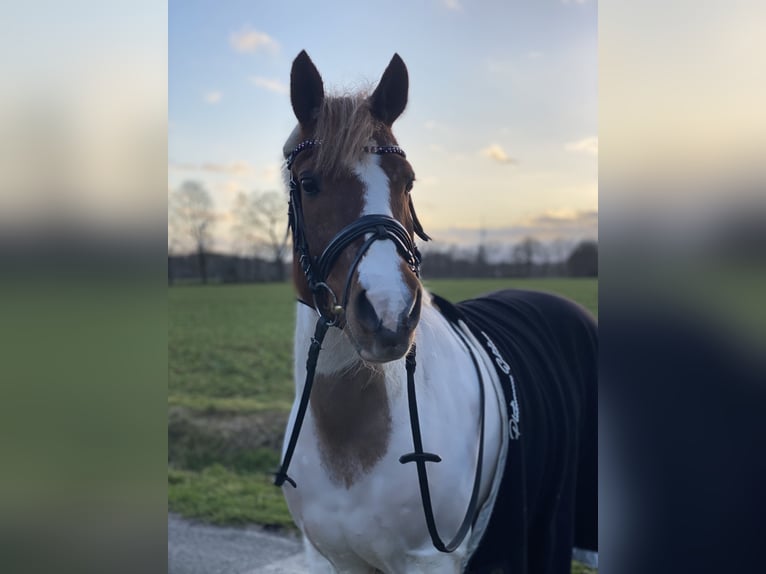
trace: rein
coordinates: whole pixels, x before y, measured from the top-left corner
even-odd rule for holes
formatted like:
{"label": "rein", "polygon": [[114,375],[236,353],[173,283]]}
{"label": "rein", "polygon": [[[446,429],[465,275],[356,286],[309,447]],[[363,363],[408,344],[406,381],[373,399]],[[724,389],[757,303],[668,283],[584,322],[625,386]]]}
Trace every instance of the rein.
{"label": "rein", "polygon": [[[286,482],[297,489],[297,484],[287,473],[306,413],[322,343],[330,327],[339,327],[338,322],[347,305],[353,275],[363,256],[375,241],[388,239],[393,241],[399,254],[419,278],[421,255],[404,226],[392,217],[380,214],[362,216],[336,234],[318,258],[311,257],[305,234],[300,190],[292,172],[292,164],[301,152],[321,144],[321,140],[309,139],[298,144],[286,158],[286,166],[290,174],[289,191],[288,228],[292,230],[294,248],[311,292],[318,318],[306,361],[306,379],[293,426],[282,463],[275,475],[274,485],[281,486]],[[445,544],[440,537],[436,528],[425,462],[441,462],[439,455],[423,452],[414,380],[416,365],[416,346],[412,346],[406,357],[407,393],[414,452],[400,456],[400,464],[415,462],[427,528],[434,547],[441,552],[450,553],[459,547],[470,529],[476,513],[482,474],[484,435],[484,381],[475,355],[463,334],[453,326],[454,330],[469,353],[479,380],[480,402],[480,435],[474,483],[467,511],[456,534],[450,542]],[[348,272],[340,302],[326,281],[334,265],[344,250],[355,241],[367,235],[358,251]],[[378,155],[391,153],[407,157],[399,146],[369,146],[362,149],[366,152]],[[427,241],[431,238],[425,233],[417,217],[410,197],[409,204],[415,232],[418,236]],[[322,311],[319,299],[323,290],[331,298],[330,317]]]}
{"label": "rein", "polygon": [[482,473],[484,442],[484,428],[485,392],[484,381],[475,355],[464,336],[455,326],[452,327],[469,353],[479,380],[480,408],[479,418],[480,432],[478,452],[472,492],[466,512],[460,526],[451,541],[445,544],[439,535],[433,511],[425,462],[441,462],[441,456],[423,451],[414,380],[414,374],[416,366],[416,354],[414,344],[406,358],[408,404],[413,441],[414,452],[400,457],[399,461],[402,465],[411,462],[416,462],[420,492],[427,528],[434,547],[441,552],[450,553],[459,547],[473,524],[477,509]]}

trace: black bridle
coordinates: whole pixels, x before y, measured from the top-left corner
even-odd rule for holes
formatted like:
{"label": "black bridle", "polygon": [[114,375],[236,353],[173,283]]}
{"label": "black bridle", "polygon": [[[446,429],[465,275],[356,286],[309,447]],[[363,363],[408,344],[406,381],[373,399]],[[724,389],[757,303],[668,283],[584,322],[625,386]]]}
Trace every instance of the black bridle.
{"label": "black bridle", "polygon": [[[298,144],[285,159],[289,175],[289,193],[288,226],[292,232],[293,246],[313,299],[313,306],[319,315],[307,357],[305,382],[294,424],[280,469],[275,474],[275,486],[282,486],[286,481],[296,489],[296,483],[287,473],[297,442],[308,405],[321,345],[328,330],[332,326],[339,327],[340,317],[346,309],[353,275],[362,258],[376,240],[391,240],[395,245],[398,253],[419,278],[420,273],[421,255],[409,233],[399,221],[387,215],[375,214],[362,216],[339,231],[332,239],[318,258],[312,257],[305,233],[300,189],[292,171],[293,162],[300,153],[321,144],[320,140],[308,139]],[[415,462],[426,523],[433,544],[440,552],[452,552],[459,547],[473,523],[477,507],[482,474],[484,434],[484,383],[477,360],[464,335],[453,327],[460,340],[469,352],[479,380],[480,394],[480,437],[474,483],[468,508],[458,531],[451,541],[445,544],[438,534],[432,506],[425,463],[442,461],[438,455],[423,451],[415,390],[416,348],[413,344],[406,357],[407,392],[414,451],[399,458],[401,464]],[[340,301],[326,281],[339,257],[348,246],[364,236],[364,241],[358,250],[348,271]],[[406,158],[404,151],[399,146],[369,146],[363,148],[365,152],[378,155],[393,153]],[[431,240],[419,223],[410,195],[409,206],[415,233],[425,241]],[[325,313],[320,303],[323,291],[330,299],[330,314]]]}
{"label": "black bridle", "polygon": [[[298,144],[286,158],[286,166],[290,175],[289,184],[289,194],[288,225],[292,232],[294,249],[312,295],[314,308],[323,316],[320,301],[323,292],[331,298],[330,317],[334,326],[348,304],[348,298],[353,274],[367,251],[375,241],[388,239],[393,241],[399,254],[418,277],[420,272],[421,255],[411,236],[401,223],[392,217],[381,214],[364,215],[339,231],[333,238],[318,258],[312,257],[305,233],[301,193],[297,182],[292,171],[292,166],[299,153],[322,144],[320,140],[308,139]],[[341,300],[336,295],[329,286],[326,281],[334,265],[344,250],[355,241],[363,236],[368,236],[358,251],[347,275]],[[363,148],[364,152],[378,155],[389,154],[396,154],[406,158],[405,152],[398,146],[368,146]],[[415,233],[425,241],[431,240],[429,236],[425,233],[415,213],[411,196],[409,205]]]}

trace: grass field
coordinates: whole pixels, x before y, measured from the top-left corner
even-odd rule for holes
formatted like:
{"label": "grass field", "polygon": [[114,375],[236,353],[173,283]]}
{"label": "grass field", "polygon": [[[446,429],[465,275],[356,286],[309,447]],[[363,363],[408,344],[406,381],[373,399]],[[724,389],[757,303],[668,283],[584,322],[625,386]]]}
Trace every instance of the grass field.
{"label": "grass field", "polygon": [[[168,508],[180,514],[218,524],[258,523],[273,528],[294,528],[280,490],[272,486],[270,473],[277,468],[286,419],[293,399],[292,352],[295,306],[294,291],[288,283],[220,286],[185,286],[169,288],[168,473]],[[501,288],[513,287],[554,292],[575,300],[598,315],[597,282],[591,279],[539,279],[535,280],[437,280],[426,282],[427,288],[453,301],[457,301]]]}

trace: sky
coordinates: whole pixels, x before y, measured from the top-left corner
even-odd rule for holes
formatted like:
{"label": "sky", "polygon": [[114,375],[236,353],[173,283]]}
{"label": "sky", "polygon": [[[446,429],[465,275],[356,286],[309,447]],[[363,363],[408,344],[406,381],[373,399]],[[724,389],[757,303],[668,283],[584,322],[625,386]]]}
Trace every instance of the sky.
{"label": "sky", "polygon": [[168,190],[173,190],[186,180],[201,181],[211,193],[218,213],[213,248],[222,252],[234,248],[229,226],[234,199],[240,191],[285,191],[280,173],[282,145],[296,123],[290,104],[288,86],[292,59],[305,48],[321,73],[327,91],[350,91],[375,85],[393,54],[398,52],[408,67],[410,79],[409,105],[392,129],[417,174],[413,200],[426,230],[439,244],[471,244],[483,238],[485,242],[510,244],[529,234],[547,242],[559,238],[573,241],[598,237],[598,102],[597,3],[591,0],[495,1],[442,0],[370,2],[315,2],[169,1],[168,74]]}

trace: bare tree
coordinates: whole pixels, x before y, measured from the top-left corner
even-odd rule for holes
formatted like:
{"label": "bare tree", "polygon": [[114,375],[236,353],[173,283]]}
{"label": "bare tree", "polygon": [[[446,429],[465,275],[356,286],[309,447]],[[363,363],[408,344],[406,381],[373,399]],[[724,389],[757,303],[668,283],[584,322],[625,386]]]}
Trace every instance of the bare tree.
{"label": "bare tree", "polygon": [[483,277],[487,275],[489,271],[489,267],[487,257],[486,234],[486,230],[483,226],[479,232],[479,241],[475,259],[474,262],[474,274],[478,276]]}
{"label": "bare tree", "polygon": [[572,241],[561,237],[558,237],[547,243],[546,248],[548,256],[547,266],[549,275],[559,276],[567,274],[566,261],[572,249]]}
{"label": "bare tree", "polygon": [[211,228],[214,221],[213,202],[209,193],[200,182],[192,181],[187,181],[170,194],[168,215],[169,221],[169,244],[191,241],[197,254],[201,279],[203,283],[208,283],[206,254],[212,242]]}
{"label": "bare tree", "polygon": [[558,237],[549,243],[549,251],[552,263],[564,263],[571,252],[572,248],[571,241]]}
{"label": "bare tree", "polygon": [[287,249],[286,219],[287,203],[283,195],[275,191],[262,192],[254,191],[249,194],[240,191],[235,201],[234,212],[235,225],[234,232],[240,243],[244,245],[247,251],[256,255],[261,254],[273,262],[275,279],[280,281],[285,279],[285,257]]}
{"label": "bare tree", "polygon": [[531,237],[526,237],[517,244],[513,250],[513,260],[523,266],[525,276],[531,276],[534,263],[536,259],[540,259],[544,254],[544,250],[540,241]]}
{"label": "bare tree", "polygon": [[598,276],[598,246],[597,242],[590,240],[586,240],[579,243],[572,252],[567,261],[567,267],[570,275],[577,277],[594,277]]}

